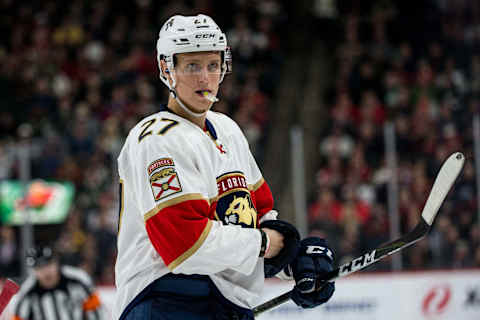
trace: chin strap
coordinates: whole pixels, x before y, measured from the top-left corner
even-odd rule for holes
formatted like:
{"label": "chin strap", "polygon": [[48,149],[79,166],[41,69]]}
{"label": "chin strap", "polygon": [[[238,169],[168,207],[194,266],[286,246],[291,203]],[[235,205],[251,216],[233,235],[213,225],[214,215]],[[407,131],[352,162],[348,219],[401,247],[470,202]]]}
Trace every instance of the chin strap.
{"label": "chin strap", "polygon": [[170,88],[170,92],[173,97],[184,111],[191,116],[196,117],[201,117],[205,115],[208,111],[209,110],[202,112],[196,112],[192,111],[187,107],[185,105],[177,95],[174,89]]}
{"label": "chin strap", "polygon": [[198,118],[204,116],[208,111],[209,110],[202,112],[195,112],[191,110],[186,106],[185,105],[178,96],[175,90],[176,82],[175,76],[174,76],[173,72],[169,74],[172,80],[172,84],[169,83],[169,89],[170,93],[172,96],[178,103],[183,110],[188,114],[193,117],[197,117]]}

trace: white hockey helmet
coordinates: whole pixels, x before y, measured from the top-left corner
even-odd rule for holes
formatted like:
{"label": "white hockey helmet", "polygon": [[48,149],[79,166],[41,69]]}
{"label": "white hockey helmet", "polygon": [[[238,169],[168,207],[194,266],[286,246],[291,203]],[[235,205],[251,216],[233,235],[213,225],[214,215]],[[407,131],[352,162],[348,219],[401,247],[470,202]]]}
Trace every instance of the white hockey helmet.
{"label": "white hockey helmet", "polygon": [[230,50],[227,46],[227,39],[225,35],[214,21],[213,19],[206,15],[201,14],[194,16],[188,16],[176,15],[170,18],[161,28],[157,42],[157,60],[160,71],[160,77],[162,81],[170,90],[175,95],[175,78],[172,77],[173,82],[171,86],[161,67],[160,61],[164,60],[169,70],[174,70],[174,55],[180,53],[211,51],[220,51],[222,55],[222,72],[220,78],[220,82],[222,82],[226,72],[231,72],[231,55]]}

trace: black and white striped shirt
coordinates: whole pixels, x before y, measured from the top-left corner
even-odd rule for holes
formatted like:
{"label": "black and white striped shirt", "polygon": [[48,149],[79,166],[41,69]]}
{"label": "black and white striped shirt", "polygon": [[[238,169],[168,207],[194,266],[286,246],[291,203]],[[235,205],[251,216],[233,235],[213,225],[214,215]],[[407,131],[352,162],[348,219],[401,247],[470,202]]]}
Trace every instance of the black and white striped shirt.
{"label": "black and white striped shirt", "polygon": [[83,270],[68,266],[62,266],[60,269],[61,278],[57,286],[51,289],[45,289],[40,286],[34,275],[30,275],[23,283],[19,295],[15,309],[15,315],[14,320],[100,320],[104,318],[99,298],[95,292],[90,277]]}

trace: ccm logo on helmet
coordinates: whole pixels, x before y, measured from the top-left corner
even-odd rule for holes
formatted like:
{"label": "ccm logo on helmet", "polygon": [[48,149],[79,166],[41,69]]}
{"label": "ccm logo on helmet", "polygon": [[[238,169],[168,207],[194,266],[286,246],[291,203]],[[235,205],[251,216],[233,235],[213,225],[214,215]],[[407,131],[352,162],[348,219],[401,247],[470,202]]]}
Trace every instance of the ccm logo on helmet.
{"label": "ccm logo on helmet", "polygon": [[195,37],[197,39],[211,39],[215,38],[215,34],[214,33],[211,33],[207,34],[196,34]]}

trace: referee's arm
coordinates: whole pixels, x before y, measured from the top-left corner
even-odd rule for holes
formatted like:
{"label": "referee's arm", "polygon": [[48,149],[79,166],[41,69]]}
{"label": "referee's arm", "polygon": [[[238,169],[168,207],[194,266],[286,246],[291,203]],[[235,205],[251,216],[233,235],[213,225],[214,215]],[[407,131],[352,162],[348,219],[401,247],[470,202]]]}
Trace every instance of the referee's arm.
{"label": "referee's arm", "polygon": [[91,320],[100,320],[104,318],[103,315],[103,311],[101,308],[101,302],[97,293],[92,290],[89,290],[90,295],[86,299],[83,304],[83,309],[86,319]]}
{"label": "referee's arm", "polygon": [[28,294],[32,289],[36,281],[34,277],[30,275],[26,280],[22,283],[20,292],[17,295],[17,299],[18,299],[14,308],[14,314],[12,320],[33,320],[32,307],[32,302],[31,295]]}
{"label": "referee's arm", "polygon": [[31,316],[31,303],[30,299],[26,296],[25,296],[21,298],[21,299],[18,303],[15,309],[14,316],[10,319],[15,320],[29,320],[31,319],[30,314]]}
{"label": "referee's arm", "polygon": [[93,282],[89,275],[83,270],[78,268],[67,266],[62,266],[62,273],[77,284],[78,286],[77,288],[83,291],[83,300],[82,309],[84,314],[83,318],[87,320],[102,320],[106,318],[102,306],[99,296],[95,289]]}

